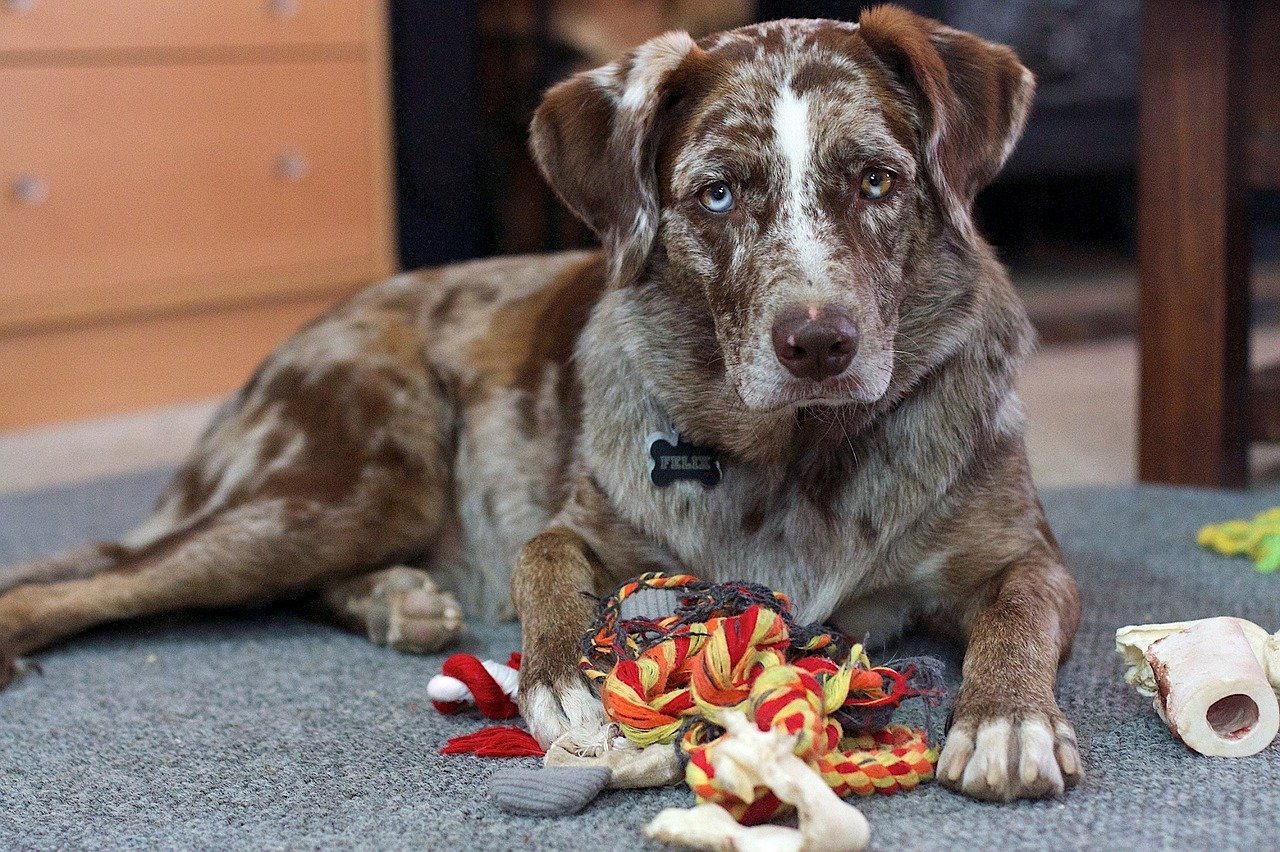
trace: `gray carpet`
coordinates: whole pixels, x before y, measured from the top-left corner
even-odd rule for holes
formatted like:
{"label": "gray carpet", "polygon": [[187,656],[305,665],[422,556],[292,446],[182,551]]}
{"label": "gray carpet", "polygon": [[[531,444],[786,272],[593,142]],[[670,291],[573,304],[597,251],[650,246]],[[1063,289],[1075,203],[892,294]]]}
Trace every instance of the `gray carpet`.
{"label": "gray carpet", "polygon": [[[501,762],[436,754],[443,739],[479,727],[475,717],[439,717],[424,699],[424,685],[441,658],[416,658],[378,649],[354,637],[268,610],[159,619],[94,632],[39,657],[46,674],[26,678],[0,697],[0,848],[265,848],[650,849],[639,829],[660,807],[690,802],[685,790],[610,792],[578,817],[550,820],[506,816],[487,801],[484,782]],[[1201,554],[1190,541],[1201,522],[1248,514],[1280,501],[1280,494],[1235,495],[1154,489],[1064,491],[1045,495],[1045,503],[1084,591],[1086,614],[1074,657],[1062,673],[1059,698],[1076,725],[1089,778],[1061,801],[996,805],[972,803],[932,785],[909,794],[861,802],[878,849],[1276,848],[1280,825],[1280,747],[1233,761],[1196,756],[1171,739],[1147,703],[1122,684],[1112,638],[1116,625],[1227,614],[1244,616],[1272,629],[1280,625],[1280,576],[1257,576],[1246,563]],[[163,477],[147,474],[0,499],[0,563],[119,531],[141,516]],[[464,649],[503,658],[516,646],[517,631],[507,626],[471,631]],[[934,649],[924,640],[911,640],[902,651]]]}

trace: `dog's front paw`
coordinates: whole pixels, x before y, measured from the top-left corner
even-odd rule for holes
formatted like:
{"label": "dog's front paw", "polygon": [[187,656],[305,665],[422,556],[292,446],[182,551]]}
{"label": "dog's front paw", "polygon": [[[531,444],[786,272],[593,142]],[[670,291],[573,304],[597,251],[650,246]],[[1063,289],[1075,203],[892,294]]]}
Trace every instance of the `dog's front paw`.
{"label": "dog's front paw", "polygon": [[946,787],[978,799],[1003,802],[1057,796],[1078,783],[1083,774],[1073,727],[1054,706],[1053,711],[983,714],[957,713],[937,765],[937,778]]}
{"label": "dog's front paw", "polygon": [[540,744],[546,747],[571,728],[584,727],[598,728],[604,725],[603,705],[584,676],[576,669],[563,672],[557,677],[536,677],[526,681],[526,667],[523,663],[519,701],[520,711],[530,731]]}

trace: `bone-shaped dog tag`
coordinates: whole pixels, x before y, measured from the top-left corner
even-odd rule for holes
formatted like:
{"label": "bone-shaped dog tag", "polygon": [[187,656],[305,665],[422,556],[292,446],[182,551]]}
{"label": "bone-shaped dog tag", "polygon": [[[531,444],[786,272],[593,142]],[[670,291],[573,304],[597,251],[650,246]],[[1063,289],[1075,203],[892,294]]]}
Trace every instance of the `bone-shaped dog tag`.
{"label": "bone-shaped dog tag", "polygon": [[665,487],[679,480],[693,480],[699,482],[706,488],[712,488],[720,483],[722,476],[717,450],[710,448],[698,446],[677,435],[654,433],[647,438],[651,482],[658,487]]}

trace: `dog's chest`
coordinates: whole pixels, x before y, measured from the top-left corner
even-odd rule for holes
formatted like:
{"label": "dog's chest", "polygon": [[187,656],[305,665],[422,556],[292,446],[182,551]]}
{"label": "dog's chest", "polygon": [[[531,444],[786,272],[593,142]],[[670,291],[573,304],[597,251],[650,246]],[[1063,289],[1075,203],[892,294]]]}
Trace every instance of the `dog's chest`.
{"label": "dog's chest", "polygon": [[873,529],[877,514],[859,496],[856,477],[829,495],[827,504],[818,505],[783,474],[722,461],[719,481],[701,475],[702,467],[690,463],[678,478],[648,476],[623,500],[629,520],[665,546],[692,573],[717,581],[746,580],[787,592],[796,603],[800,620],[813,621],[827,618],[840,603],[878,582],[877,566],[883,566],[884,547]]}

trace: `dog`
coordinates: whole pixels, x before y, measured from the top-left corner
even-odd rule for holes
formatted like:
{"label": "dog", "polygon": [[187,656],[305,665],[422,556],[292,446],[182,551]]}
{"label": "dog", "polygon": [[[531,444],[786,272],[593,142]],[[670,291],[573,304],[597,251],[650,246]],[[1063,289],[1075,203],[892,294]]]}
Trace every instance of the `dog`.
{"label": "dog", "polygon": [[753,581],[788,593],[802,622],[826,621],[850,635],[886,642],[913,621],[955,636],[965,647],[962,684],[937,772],[942,784],[979,799],[1007,800],[1058,795],[1082,776],[1074,731],[1054,700],[1055,677],[1080,621],[1080,602],[1029,475],[1015,374],[1034,339],[1025,311],[970,215],[974,195],[998,172],[1022,131],[1035,81],[1010,50],[894,7],[877,7],[853,22],[792,20],[757,24],[699,40],[675,31],[646,42],[620,61],[575,76],[550,89],[531,123],[531,151],[551,187],[600,238],[602,250],[484,260],[398,276],[350,298],[284,343],[217,415],[146,521],[116,542],[96,544],[0,572],[0,642],[6,679],[18,658],[96,624],[170,610],[286,599],[387,645],[412,647],[414,617],[390,591],[438,579],[474,614],[521,619],[524,655],[519,703],[532,732],[545,744],[572,726],[601,722],[600,702],[578,671],[579,639],[595,614],[592,596],[643,570],[687,571],[711,580]]}

